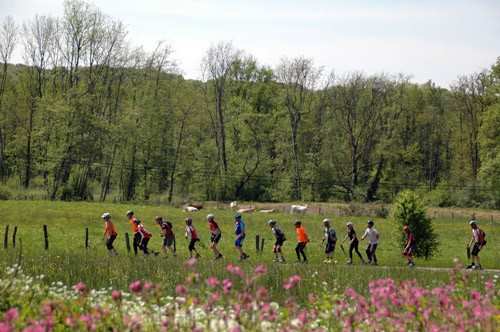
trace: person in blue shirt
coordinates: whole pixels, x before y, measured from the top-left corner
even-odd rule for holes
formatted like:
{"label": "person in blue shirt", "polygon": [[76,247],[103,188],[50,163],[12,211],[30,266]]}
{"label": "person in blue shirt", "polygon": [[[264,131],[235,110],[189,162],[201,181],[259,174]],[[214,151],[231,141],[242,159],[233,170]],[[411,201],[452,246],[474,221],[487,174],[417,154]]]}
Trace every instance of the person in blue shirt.
{"label": "person in blue shirt", "polygon": [[235,232],[236,236],[235,243],[236,250],[239,252],[240,256],[240,260],[244,260],[250,257],[249,256],[242,250],[244,240],[246,235],[245,232],[245,226],[244,222],[240,213],[235,214]]}

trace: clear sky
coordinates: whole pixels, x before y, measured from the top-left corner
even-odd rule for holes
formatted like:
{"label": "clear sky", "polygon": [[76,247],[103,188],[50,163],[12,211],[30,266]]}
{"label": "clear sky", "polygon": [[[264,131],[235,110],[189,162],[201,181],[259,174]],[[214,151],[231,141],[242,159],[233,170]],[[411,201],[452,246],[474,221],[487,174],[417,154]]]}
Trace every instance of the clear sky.
{"label": "clear sky", "polygon": [[[218,41],[232,41],[236,47],[254,55],[260,63],[275,66],[282,57],[304,56],[313,58],[317,65],[341,73],[357,69],[368,74],[379,73],[403,73],[411,75],[414,81],[424,82],[430,79],[445,87],[452,83],[458,75],[482,70],[492,65],[500,54],[500,0],[375,0],[369,1],[307,0],[94,0],[90,1],[105,13],[122,21],[127,27],[131,43],[152,49],[158,40],[166,40],[174,49],[174,55],[185,75],[191,78],[200,78],[200,62],[207,48]],[[63,0],[0,0],[0,17],[11,15],[18,22],[23,22],[37,14],[61,16],[63,11]],[[17,61],[22,58],[17,54]]]}

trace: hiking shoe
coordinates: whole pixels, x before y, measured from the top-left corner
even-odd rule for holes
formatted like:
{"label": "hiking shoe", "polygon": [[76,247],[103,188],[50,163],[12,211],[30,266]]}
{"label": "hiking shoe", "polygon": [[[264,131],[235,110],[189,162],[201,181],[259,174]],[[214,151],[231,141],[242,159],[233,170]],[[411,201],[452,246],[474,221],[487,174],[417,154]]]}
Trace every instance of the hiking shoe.
{"label": "hiking shoe", "polygon": [[415,265],[415,263],[413,262],[409,262],[408,266],[411,268],[413,268]]}
{"label": "hiking shoe", "polygon": [[472,269],[477,270],[482,270],[482,269],[481,265],[474,265],[476,266],[472,267]]}
{"label": "hiking shoe", "polygon": [[467,266],[466,269],[474,269],[475,268],[475,264],[471,264]]}

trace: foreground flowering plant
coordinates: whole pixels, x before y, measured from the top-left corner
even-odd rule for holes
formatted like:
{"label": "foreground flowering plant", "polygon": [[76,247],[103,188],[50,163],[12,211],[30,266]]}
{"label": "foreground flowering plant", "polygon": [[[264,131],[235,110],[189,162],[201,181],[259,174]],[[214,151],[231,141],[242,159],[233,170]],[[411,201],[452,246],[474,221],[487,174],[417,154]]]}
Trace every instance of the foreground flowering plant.
{"label": "foreground flowering plant", "polygon": [[34,278],[24,275],[18,267],[10,268],[0,282],[0,332],[20,331],[54,331],[69,330],[92,331],[100,330],[123,331],[168,331],[173,330],[210,331],[323,331],[332,330],[355,331],[472,331],[496,331],[500,326],[499,293],[493,281],[487,281],[482,292],[472,289],[468,283],[467,276],[455,270],[448,285],[432,289],[422,288],[413,281],[405,281],[399,284],[391,279],[373,280],[369,285],[369,296],[363,296],[349,288],[342,294],[333,294],[326,286],[309,295],[307,303],[298,303],[294,295],[302,280],[299,275],[288,276],[282,283],[283,291],[290,295],[283,303],[272,302],[265,287],[259,285],[261,277],[267,274],[266,266],[258,265],[251,274],[246,274],[241,267],[231,264],[226,267],[230,277],[221,280],[215,277],[202,278],[196,271],[196,261],[189,261],[186,265],[189,270],[185,282],[175,287],[176,297],[165,296],[165,291],[158,285],[137,280],[130,284],[128,292],[110,289],[98,290],[90,289],[82,282],[68,288],[61,283],[48,286],[43,282],[43,277]]}

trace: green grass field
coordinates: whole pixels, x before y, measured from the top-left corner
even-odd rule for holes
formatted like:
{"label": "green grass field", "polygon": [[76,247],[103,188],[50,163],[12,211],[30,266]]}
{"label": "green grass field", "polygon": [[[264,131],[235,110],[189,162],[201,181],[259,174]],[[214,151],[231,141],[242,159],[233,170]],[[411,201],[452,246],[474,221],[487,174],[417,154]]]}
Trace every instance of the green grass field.
{"label": "green grass field", "polygon": [[[185,261],[188,256],[187,242],[184,238],[184,219],[188,214],[177,208],[157,206],[90,203],[73,203],[38,201],[1,201],[0,208],[2,212],[0,221],[2,240],[6,224],[10,226],[9,247],[0,257],[0,271],[19,261],[26,273],[33,275],[43,274],[48,282],[61,281],[67,284],[73,284],[81,280],[95,288],[115,287],[124,288],[133,280],[144,279],[172,286],[172,294],[176,284],[182,281],[186,275]],[[342,290],[346,287],[352,287],[364,293],[370,280],[389,277],[399,280],[406,279],[416,279],[424,285],[435,286],[449,279],[449,271],[410,270],[406,267],[398,246],[399,234],[393,220],[374,218],[375,226],[381,234],[381,238],[378,251],[379,267],[362,266],[355,257],[353,266],[345,265],[346,258],[338,246],[334,256],[338,264],[323,264],[322,228],[321,221],[325,216],[308,214],[300,217],[312,241],[306,249],[310,262],[306,265],[295,263],[295,235],[292,222],[298,217],[287,214],[266,214],[256,213],[243,215],[247,226],[247,236],[245,248],[252,258],[241,264],[248,272],[259,262],[268,265],[270,272],[265,282],[278,299],[282,296],[281,281],[292,274],[299,273],[306,280],[298,291],[306,295],[311,287],[323,287],[325,281],[328,287]],[[227,274],[225,267],[228,262],[237,262],[237,255],[233,245],[233,212],[228,209],[205,209],[191,215],[205,247],[199,247],[202,256],[197,269],[202,276],[223,276]],[[173,222],[177,238],[177,257],[152,256],[146,257],[127,254],[124,234],[131,230],[124,214],[129,209],[133,209],[137,216],[154,235],[150,243],[150,249],[159,250],[161,243],[159,229],[153,222],[154,215],[163,215]],[[454,257],[466,264],[465,243],[469,240],[470,230],[467,221],[436,219],[433,224],[439,236],[440,253],[429,261],[417,260],[417,267],[454,267]],[[487,234],[488,243],[481,255],[483,267],[490,269],[500,269],[500,245],[498,239],[498,223],[485,222],[480,224]],[[284,252],[288,260],[287,264],[272,264],[272,245],[273,239],[266,221],[271,217],[277,220],[287,236]],[[207,247],[209,238],[205,215],[213,212],[224,234],[220,246],[226,259],[216,262],[212,261],[212,253]],[[120,255],[116,257],[108,257],[102,237],[103,225],[100,215],[106,211],[110,212],[119,234],[115,245]],[[368,217],[333,218],[333,224],[339,236],[345,236],[345,221],[353,221],[358,234],[362,234]],[[257,255],[255,247],[255,234],[265,238],[264,252]],[[50,250],[44,250],[42,225],[48,225]],[[474,273],[472,278],[478,283],[490,274],[486,272]],[[84,249],[85,227],[89,228],[90,249]],[[14,226],[18,227],[16,249],[12,248],[12,233]],[[366,243],[361,241],[360,250],[364,255]]]}

